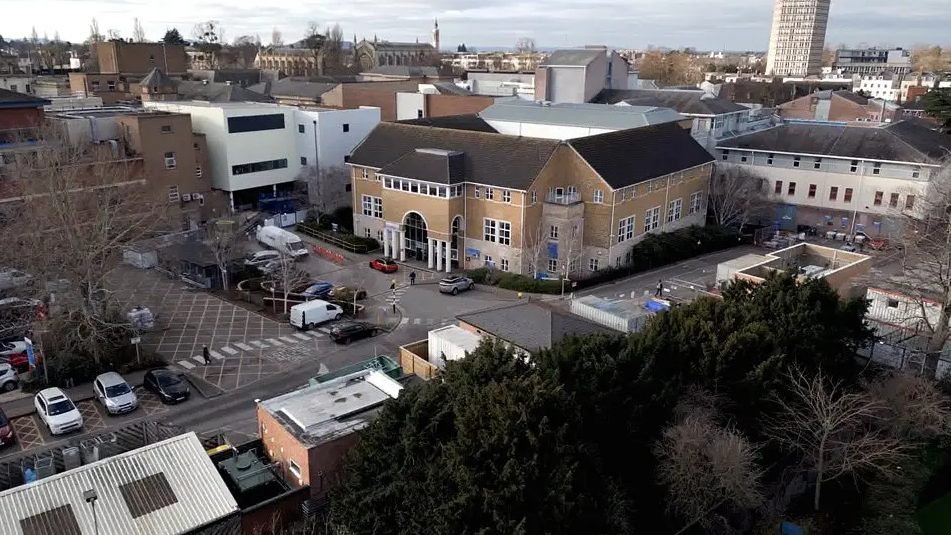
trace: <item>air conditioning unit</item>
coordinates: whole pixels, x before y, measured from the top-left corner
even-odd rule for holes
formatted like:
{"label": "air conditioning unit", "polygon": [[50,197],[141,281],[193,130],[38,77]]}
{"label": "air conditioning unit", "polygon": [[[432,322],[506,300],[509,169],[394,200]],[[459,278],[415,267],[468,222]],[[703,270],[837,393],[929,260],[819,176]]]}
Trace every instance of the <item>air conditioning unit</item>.
{"label": "air conditioning unit", "polygon": [[192,195],[188,193],[185,193],[181,195],[182,201],[191,201],[192,197]]}

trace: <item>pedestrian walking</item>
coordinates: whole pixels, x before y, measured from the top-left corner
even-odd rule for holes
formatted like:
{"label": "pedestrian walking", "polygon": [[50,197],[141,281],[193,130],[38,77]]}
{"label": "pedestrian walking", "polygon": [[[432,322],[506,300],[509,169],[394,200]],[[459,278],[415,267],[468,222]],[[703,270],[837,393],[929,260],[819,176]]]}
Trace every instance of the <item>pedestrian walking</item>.
{"label": "pedestrian walking", "polygon": [[654,297],[662,297],[664,288],[662,280],[659,280],[656,286]]}
{"label": "pedestrian walking", "polygon": [[391,281],[390,290],[395,292],[396,288],[396,281],[395,279]]}
{"label": "pedestrian walking", "polygon": [[210,352],[207,346],[208,345],[203,345],[202,355],[204,360],[204,365],[208,365],[211,361]]}
{"label": "pedestrian walking", "polygon": [[411,271],[411,272],[409,275],[409,277],[411,285],[414,285],[415,283],[416,277],[416,273],[415,271]]}

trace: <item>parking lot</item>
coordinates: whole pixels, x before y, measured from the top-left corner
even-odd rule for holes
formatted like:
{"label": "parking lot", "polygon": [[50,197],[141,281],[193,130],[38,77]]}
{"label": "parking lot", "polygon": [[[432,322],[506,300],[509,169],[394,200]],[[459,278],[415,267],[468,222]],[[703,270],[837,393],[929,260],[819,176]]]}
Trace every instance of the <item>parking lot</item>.
{"label": "parking lot", "polygon": [[10,419],[16,438],[16,443],[0,451],[0,458],[16,454],[58,442],[82,439],[86,435],[95,435],[117,425],[122,425],[131,421],[154,416],[165,412],[169,409],[153,394],[138,386],[135,391],[139,402],[138,409],[123,415],[107,416],[101,405],[94,401],[80,401],[75,403],[83,418],[83,428],[78,432],[56,436],[52,435],[36,413]]}

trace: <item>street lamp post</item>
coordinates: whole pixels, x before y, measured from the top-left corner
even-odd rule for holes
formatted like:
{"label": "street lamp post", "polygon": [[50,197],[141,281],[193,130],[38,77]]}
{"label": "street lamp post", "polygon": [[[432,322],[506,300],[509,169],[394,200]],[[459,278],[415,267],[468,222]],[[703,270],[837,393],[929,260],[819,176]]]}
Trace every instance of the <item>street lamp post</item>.
{"label": "street lamp post", "polygon": [[83,493],[83,497],[87,504],[89,504],[92,508],[93,517],[94,521],[94,531],[95,535],[99,535],[98,524],[98,520],[97,513],[95,505],[98,498],[98,494],[94,489],[90,489]]}

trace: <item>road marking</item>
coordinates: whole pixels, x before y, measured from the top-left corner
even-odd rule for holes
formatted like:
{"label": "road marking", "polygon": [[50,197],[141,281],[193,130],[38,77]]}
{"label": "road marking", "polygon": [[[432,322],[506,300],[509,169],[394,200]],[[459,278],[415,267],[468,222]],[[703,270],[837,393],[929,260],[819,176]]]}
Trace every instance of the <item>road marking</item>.
{"label": "road marking", "polygon": [[421,319],[419,318],[414,318],[413,320],[413,324],[415,325],[419,325],[421,323]]}
{"label": "road marking", "polygon": [[399,324],[401,327],[409,322],[409,318],[402,318]]}
{"label": "road marking", "polygon": [[278,340],[273,338],[271,338],[264,340],[267,342],[275,346],[282,346],[285,344],[284,343]]}
{"label": "road marking", "polygon": [[209,352],[212,357],[216,359],[221,360],[225,358],[222,354],[214,350],[210,350]]}
{"label": "road marking", "polygon": [[223,351],[232,355],[236,355],[240,352],[228,346],[225,346],[221,348],[222,350]]}
{"label": "road marking", "polygon": [[318,374],[321,375],[328,373],[329,373],[329,368],[323,363],[321,363],[318,370]]}
{"label": "road marking", "polygon": [[331,331],[330,328],[324,327],[320,327],[316,329],[318,331],[325,334],[330,334]]}
{"label": "road marking", "polygon": [[199,363],[203,365],[205,362],[203,356],[199,355],[195,355],[197,356],[193,356],[192,359]]}
{"label": "road marking", "polygon": [[284,336],[280,337],[280,339],[288,343],[293,344],[297,343],[297,340],[290,336]]}
{"label": "road marking", "polygon": [[178,364],[179,365],[184,368],[190,370],[196,367],[194,365],[186,360],[182,360],[184,361],[179,361]]}
{"label": "road marking", "polygon": [[259,348],[267,348],[268,346],[264,343],[258,340],[251,340],[250,343]]}
{"label": "road marking", "polygon": [[430,318],[426,320],[426,324],[427,326],[431,326],[434,324],[434,320]]}
{"label": "road marking", "polygon": [[325,335],[320,332],[314,331],[307,331],[307,333],[306,334],[313,338],[321,338]]}
{"label": "road marking", "polygon": [[248,351],[253,350],[253,348],[245,343],[237,342],[233,344],[241,350]]}
{"label": "road marking", "polygon": [[305,341],[310,339],[305,335],[300,333],[294,333],[293,336],[298,339],[300,340],[304,340]]}

